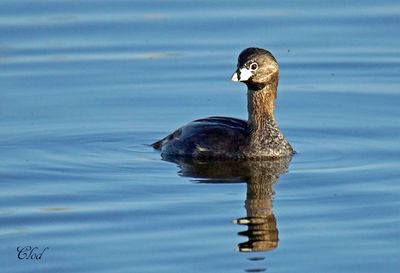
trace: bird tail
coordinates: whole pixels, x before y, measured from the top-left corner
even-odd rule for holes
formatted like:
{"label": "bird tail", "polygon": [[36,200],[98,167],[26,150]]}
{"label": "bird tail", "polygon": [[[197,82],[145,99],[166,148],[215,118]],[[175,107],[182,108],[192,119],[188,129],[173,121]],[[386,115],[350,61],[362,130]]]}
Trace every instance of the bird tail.
{"label": "bird tail", "polygon": [[159,150],[161,149],[163,140],[164,139],[157,141],[151,144],[150,147],[151,145],[154,149]]}

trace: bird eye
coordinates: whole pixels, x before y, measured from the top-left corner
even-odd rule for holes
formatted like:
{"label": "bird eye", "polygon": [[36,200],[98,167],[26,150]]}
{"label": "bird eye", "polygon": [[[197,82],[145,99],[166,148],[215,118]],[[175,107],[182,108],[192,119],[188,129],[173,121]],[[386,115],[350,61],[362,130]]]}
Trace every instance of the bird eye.
{"label": "bird eye", "polygon": [[253,71],[257,70],[258,68],[258,64],[257,63],[253,63],[250,65],[250,69]]}

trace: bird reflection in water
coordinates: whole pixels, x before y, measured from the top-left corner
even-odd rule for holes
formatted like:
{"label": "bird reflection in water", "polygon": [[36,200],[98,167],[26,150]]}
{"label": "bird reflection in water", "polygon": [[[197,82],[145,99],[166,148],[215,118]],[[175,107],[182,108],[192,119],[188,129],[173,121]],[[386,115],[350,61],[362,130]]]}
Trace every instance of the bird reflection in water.
{"label": "bird reflection in water", "polygon": [[273,185],[278,179],[282,173],[285,173],[288,169],[291,157],[280,158],[258,161],[213,161],[189,160],[169,160],[178,164],[180,168],[180,175],[195,178],[201,183],[236,183],[245,182],[247,185],[247,193],[245,203],[247,216],[234,220],[234,223],[247,226],[247,230],[238,233],[240,235],[247,237],[248,240],[238,245],[238,250],[242,252],[255,252],[272,250],[278,247],[278,232],[276,219],[273,213],[272,204],[272,198],[274,194]]}

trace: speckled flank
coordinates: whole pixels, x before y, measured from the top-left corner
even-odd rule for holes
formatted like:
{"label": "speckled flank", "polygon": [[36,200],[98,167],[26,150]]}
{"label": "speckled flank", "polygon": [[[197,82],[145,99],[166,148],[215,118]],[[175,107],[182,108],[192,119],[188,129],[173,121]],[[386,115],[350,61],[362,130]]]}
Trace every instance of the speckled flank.
{"label": "speckled flank", "polygon": [[226,117],[212,117],[196,120],[184,126],[162,139],[152,144],[155,149],[161,150],[162,156],[169,159],[176,157],[193,158],[228,159],[256,159],[268,157],[279,157],[292,155],[294,151],[278,127],[274,117],[274,108],[279,77],[279,66],[271,53],[263,49],[253,48],[247,48],[239,56],[238,60],[237,75],[245,68],[253,74],[244,82],[248,87],[248,121]]}

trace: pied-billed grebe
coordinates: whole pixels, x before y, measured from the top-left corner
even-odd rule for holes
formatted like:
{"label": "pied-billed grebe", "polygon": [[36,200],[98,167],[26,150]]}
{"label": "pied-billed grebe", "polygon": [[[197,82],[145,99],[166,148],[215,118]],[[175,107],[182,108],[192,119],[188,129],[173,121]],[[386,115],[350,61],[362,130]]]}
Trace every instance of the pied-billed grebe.
{"label": "pied-billed grebe", "polygon": [[279,67],[277,61],[269,51],[259,48],[247,48],[240,53],[236,72],[232,75],[232,80],[236,82],[244,82],[248,88],[247,94],[248,98],[248,121],[227,117],[210,117],[193,121],[151,145],[156,149],[161,150],[162,157],[166,159],[175,157],[192,158],[231,159],[254,159],[266,157],[279,157],[292,155],[294,151],[278,127],[274,117],[274,109],[279,77]]}

